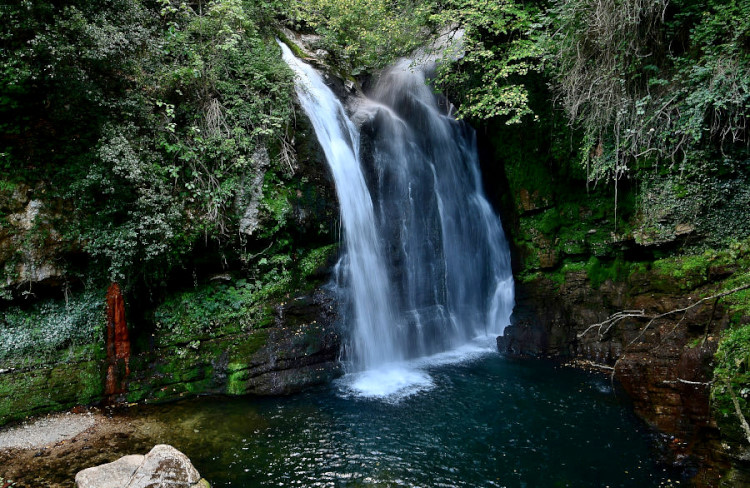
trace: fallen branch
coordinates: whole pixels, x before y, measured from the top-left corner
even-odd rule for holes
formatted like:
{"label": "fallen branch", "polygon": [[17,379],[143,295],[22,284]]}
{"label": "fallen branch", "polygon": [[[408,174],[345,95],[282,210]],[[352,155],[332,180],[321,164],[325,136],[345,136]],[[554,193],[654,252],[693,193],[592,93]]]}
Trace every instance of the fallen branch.
{"label": "fallen branch", "polygon": [[731,294],[750,288],[750,283],[748,283],[739,287],[707,297],[705,297],[686,307],[669,311],[658,315],[654,316],[635,339],[627,345],[630,346],[642,337],[654,321],[673,314],[682,312],[686,312],[699,305],[707,301],[718,299]]}
{"label": "fallen branch", "polygon": [[707,382],[699,382],[687,380],[680,378],[679,378],[675,380],[665,380],[661,382],[664,384],[675,384],[679,383],[696,386],[708,386],[712,384],[712,382],[711,381]]}
{"label": "fallen branch", "polygon": [[[716,307],[720,298],[733,294],[746,289],[750,289],[750,282],[738,287],[703,298],[685,307],[672,310],[653,316],[645,314],[645,310],[626,310],[615,313],[603,321],[592,325],[577,335],[578,340],[582,338],[590,331],[598,328],[598,335],[600,342],[614,325],[627,318],[640,318],[649,319],[649,321],[636,337],[625,346],[623,350],[632,345],[643,337],[646,332],[656,320],[679,313],[683,313],[682,317],[672,330],[670,334],[680,325],[685,318],[688,311],[710,300],[715,300],[710,321],[712,321],[715,313]],[[621,353],[616,360],[612,368],[611,379],[614,380],[616,369],[620,361],[623,357]],[[748,426],[748,440],[750,443],[750,426]]]}
{"label": "fallen branch", "polygon": [[610,371],[615,369],[611,366],[603,364],[594,362],[590,360],[576,359],[567,364],[571,366],[584,367],[589,367],[597,369],[607,370]]}
{"label": "fallen branch", "polygon": [[[589,331],[595,328],[599,327],[599,338],[601,339],[611,328],[613,326],[620,321],[626,318],[633,317],[638,318],[645,317],[645,310],[626,310],[624,311],[618,312],[612,315],[604,321],[590,326],[586,330],[576,335],[579,339],[586,335]],[[601,332],[601,328],[607,325],[607,329],[603,332]]]}
{"label": "fallen branch", "polygon": [[[725,291],[699,300],[686,307],[671,310],[654,316],[646,315],[644,310],[627,310],[618,312],[612,315],[602,322],[591,325],[586,330],[576,335],[579,339],[583,337],[591,330],[598,328],[599,332],[598,334],[600,341],[611,328],[622,320],[629,318],[639,318],[650,319],[649,321],[636,338],[631,341],[628,345],[629,346],[639,340],[656,320],[678,313],[686,312],[707,301],[713,300],[717,300],[725,296],[750,288],[750,283]],[[605,326],[607,328],[602,331]]]}

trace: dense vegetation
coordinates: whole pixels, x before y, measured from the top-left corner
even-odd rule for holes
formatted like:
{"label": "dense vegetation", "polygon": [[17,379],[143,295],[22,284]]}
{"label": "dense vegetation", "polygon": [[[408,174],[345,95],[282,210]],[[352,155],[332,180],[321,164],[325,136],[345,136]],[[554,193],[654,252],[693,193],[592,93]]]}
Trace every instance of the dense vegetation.
{"label": "dense vegetation", "polygon": [[[484,168],[491,184],[511,190],[498,198],[515,219],[510,228],[521,259],[519,279],[532,281],[542,275],[560,284],[570,271],[585,271],[593,288],[608,280],[623,281],[645,269],[652,269],[679,293],[700,285],[719,293],[749,284],[746,266],[750,214],[750,1],[641,0],[605,1],[573,0],[529,1],[435,0],[390,2],[390,15],[402,15],[414,39],[388,52],[389,15],[344,17],[336,8],[363,12],[369,2],[361,0],[334,1],[303,2],[308,8],[296,10],[298,26],[315,28],[336,62],[345,59],[354,73],[381,65],[441,32],[463,30],[461,57],[449,51],[438,65],[435,81],[487,140],[494,164],[502,162],[502,169]],[[748,373],[748,295],[746,289],[722,299],[731,322],[718,351],[712,389],[713,406],[725,438],[742,446],[750,436],[742,417],[750,417],[750,384]],[[729,280],[716,280],[708,270],[729,265],[737,270]]]}
{"label": "dense vegetation", "polygon": [[[50,0],[3,6],[1,110],[3,191],[10,194],[18,184],[45,184],[47,193],[73,203],[76,220],[64,229],[67,242],[80,242],[117,280],[134,280],[147,271],[151,280],[178,264],[202,235],[225,242],[238,223],[232,208],[248,176],[258,172],[267,152],[280,172],[293,170],[290,125],[293,118],[291,76],[279,58],[273,38],[274,26],[287,25],[321,34],[320,46],[331,53],[330,62],[351,75],[378,67],[424,43],[439,30],[463,29],[463,57],[449,57],[439,66],[437,84],[459,102],[462,115],[484,125],[512,124],[527,133],[543,126],[550,151],[540,156],[571,173],[571,160],[579,160],[589,181],[607,183],[621,193],[635,189],[636,204],[630,219],[641,242],[671,240],[677,224],[688,224],[703,241],[716,243],[750,234],[747,125],[750,96],[750,2],[627,1],[623,4],[577,0],[521,3],[469,0],[376,2],[327,0],[276,2],[226,0],[203,2],[109,0],[58,3]],[[512,159],[517,148],[509,147],[503,159]]]}
{"label": "dense vegetation", "polygon": [[[326,62],[349,77],[362,77],[423,45],[442,32],[461,32],[461,48],[439,56],[434,82],[490,142],[495,168],[487,168],[491,186],[512,188],[503,205],[524,217],[512,230],[523,257],[525,277],[542,270],[586,269],[594,285],[639,267],[623,251],[626,241],[641,246],[638,262],[682,251],[704,258],[746,247],[750,228],[750,0],[528,0],[19,0],[0,7],[0,282],[15,284],[20,264],[41,247],[54,247],[56,264],[68,279],[87,286],[51,303],[31,306],[22,302],[31,289],[3,286],[1,298],[14,301],[0,328],[0,344],[15,342],[19,355],[38,347],[45,355],[66,346],[83,347],[100,334],[101,314],[96,295],[107,280],[119,280],[128,291],[162,305],[156,326],[171,329],[190,319],[197,323],[213,304],[228,305],[227,324],[257,305],[270,282],[291,283],[292,256],[310,244],[293,238],[286,227],[292,193],[304,193],[289,182],[296,170],[293,81],[274,40],[280,26],[319,36],[316,45],[327,52]],[[747,356],[747,306],[733,304],[738,318],[719,354],[718,377],[736,392],[743,411],[750,414]],[[237,266],[269,278],[267,282],[235,281],[227,285],[202,287],[193,273],[193,290],[167,300],[158,294],[177,273],[184,278],[192,260],[208,249],[215,268]],[[241,231],[242,207],[259,184],[264,192],[260,208],[270,220],[250,237]],[[48,203],[47,222],[36,222],[22,232],[9,216],[23,214],[27,193]],[[721,411],[733,412],[724,390],[716,390]],[[56,327],[61,334],[40,338],[41,330]],[[329,235],[309,248],[330,243]]]}
{"label": "dense vegetation", "polygon": [[[243,331],[269,325],[267,307],[306,285],[312,255],[323,261],[334,251],[328,227],[305,230],[304,239],[294,239],[293,203],[306,206],[309,215],[320,205],[315,183],[297,173],[292,73],[281,59],[274,37],[278,6],[271,2],[229,0],[178,2],[166,0],[26,1],[0,5],[0,284],[0,371],[55,365],[74,370],[84,363],[92,368],[91,383],[101,390],[100,363],[104,356],[104,293],[110,281],[119,281],[125,293],[135,354],[148,350],[153,330],[175,325],[164,318],[171,297],[193,287],[192,308],[196,316],[207,317],[219,306],[227,306],[226,322],[247,314],[236,328]],[[28,411],[63,401],[45,392],[43,375],[31,386],[15,386],[12,376],[0,378],[1,398],[19,397],[22,389],[47,400],[28,401]],[[68,403],[95,401],[100,392],[76,399],[75,390],[66,396]],[[27,415],[23,412],[4,411],[0,417]],[[6,402],[1,408],[20,409]]]}
{"label": "dense vegetation", "polygon": [[[571,159],[579,161],[589,182],[609,185],[615,194],[636,187],[637,215],[632,216],[640,242],[673,240],[676,225],[690,223],[704,242],[719,243],[750,234],[746,210],[750,205],[748,158],[748,110],[750,106],[750,3],[744,0],[699,2],[693,0],[602,2],[573,0],[518,2],[510,1],[449,0],[399,3],[392,15],[409,8],[408,22],[422,24],[408,29],[418,37],[436,29],[464,29],[464,56],[455,61],[450,54],[439,68],[437,84],[461,105],[461,113],[479,125],[503,123],[523,125],[522,131],[542,122],[551,133],[550,147],[571,146],[573,150],[548,154],[557,167],[569,165]],[[381,55],[391,20],[388,16],[344,18],[326,6],[332,3],[363,8],[368,2],[304,2],[316,6],[302,12],[330,44],[339,44],[339,57],[357,55],[358,64],[390,59]],[[338,24],[346,20],[346,33]]]}
{"label": "dense vegetation", "polygon": [[267,152],[277,166],[291,169],[288,129],[293,116],[291,75],[280,59],[269,26],[270,6],[231,0],[188,4],[184,2],[115,0],[78,2],[29,1],[3,6],[0,111],[2,146],[3,191],[10,194],[19,185],[45,185],[47,197],[67,200],[76,219],[66,219],[65,240],[83,243],[86,252],[100,262],[111,278],[129,283],[142,278],[155,279],[176,265],[202,235],[222,240],[234,227],[232,207],[248,176],[258,172]]}

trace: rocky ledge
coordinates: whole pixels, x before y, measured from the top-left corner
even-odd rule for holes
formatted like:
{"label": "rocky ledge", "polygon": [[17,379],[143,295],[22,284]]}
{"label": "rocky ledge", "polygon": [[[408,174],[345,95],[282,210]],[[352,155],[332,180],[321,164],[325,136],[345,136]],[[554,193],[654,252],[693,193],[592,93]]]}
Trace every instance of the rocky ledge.
{"label": "rocky ledge", "polygon": [[263,327],[220,329],[169,337],[156,336],[148,348],[134,349],[132,355],[115,363],[116,382],[110,381],[112,364],[104,357],[83,361],[67,358],[57,363],[34,365],[29,367],[0,371],[0,423],[84,404],[166,401],[202,394],[257,395],[289,394],[311,386],[328,382],[341,374],[339,361],[340,339],[336,324],[336,311],[331,298],[325,290],[319,289],[307,294],[291,298],[270,308]]}
{"label": "rocky ledge", "polygon": [[[695,286],[681,289],[675,282],[654,271],[634,272],[624,281],[607,280],[595,289],[584,271],[568,272],[562,282],[541,275],[517,284],[517,304],[512,323],[496,341],[500,352],[516,356],[552,357],[582,363],[610,374],[619,382],[632,401],[636,413],[661,434],[670,462],[685,468],[697,486],[719,486],[730,460],[710,408],[710,387],[712,379],[712,361],[721,333],[729,325],[730,315],[720,302],[713,300],[696,304],[703,297],[711,296],[716,290],[716,279],[707,279]],[[735,470],[733,476],[745,476]]]}
{"label": "rocky ledge", "polygon": [[131,373],[120,399],[131,402],[145,400],[170,400],[199,393],[275,395],[294,393],[310,386],[328,382],[342,374],[338,358],[341,340],[335,325],[335,308],[329,295],[322,289],[311,294],[293,298],[275,308],[272,326],[228,335],[202,337],[178,344],[165,343],[145,354],[131,359]]}

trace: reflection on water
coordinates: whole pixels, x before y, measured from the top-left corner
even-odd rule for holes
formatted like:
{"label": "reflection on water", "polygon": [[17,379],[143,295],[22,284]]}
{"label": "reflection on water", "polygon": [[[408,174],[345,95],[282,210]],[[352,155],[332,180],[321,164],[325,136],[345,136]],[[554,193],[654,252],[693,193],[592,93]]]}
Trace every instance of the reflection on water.
{"label": "reflection on water", "polygon": [[603,380],[582,372],[533,361],[512,361],[492,353],[464,363],[424,367],[434,386],[395,402],[343,395],[339,384],[295,396],[272,399],[243,398],[239,399],[209,398],[156,407],[136,407],[125,414],[137,420],[140,443],[169,442],[190,456],[199,470],[215,487],[296,486],[345,487],[372,486],[470,486],[553,487],[656,486],[666,478],[655,465],[643,430]]}

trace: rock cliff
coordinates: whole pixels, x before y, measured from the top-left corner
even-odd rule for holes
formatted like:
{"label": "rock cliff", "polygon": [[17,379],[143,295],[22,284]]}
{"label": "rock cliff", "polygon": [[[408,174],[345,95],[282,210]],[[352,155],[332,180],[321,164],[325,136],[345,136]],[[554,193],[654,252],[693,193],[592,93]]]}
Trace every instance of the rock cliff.
{"label": "rock cliff", "polygon": [[555,357],[608,373],[617,381],[632,400],[636,413],[659,432],[670,460],[696,474],[695,482],[703,486],[716,486],[732,457],[732,448],[723,439],[710,401],[713,378],[713,358],[723,332],[734,321],[748,320],[734,312],[733,304],[722,296],[711,298],[725,290],[731,290],[733,281],[745,273],[745,256],[737,257],[730,263],[717,256],[712,259],[692,261],[688,258],[672,258],[632,267],[618,279],[608,279],[598,284],[592,282],[591,269],[533,275],[517,284],[517,304],[512,323],[498,339],[499,351],[512,355]]}

